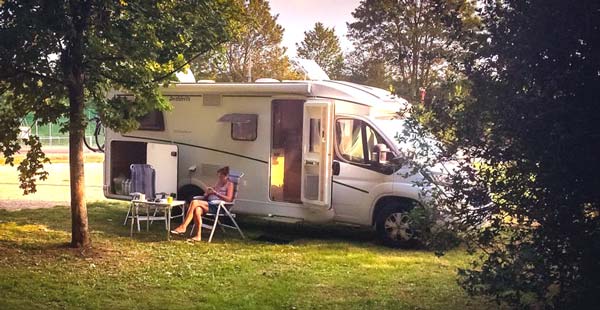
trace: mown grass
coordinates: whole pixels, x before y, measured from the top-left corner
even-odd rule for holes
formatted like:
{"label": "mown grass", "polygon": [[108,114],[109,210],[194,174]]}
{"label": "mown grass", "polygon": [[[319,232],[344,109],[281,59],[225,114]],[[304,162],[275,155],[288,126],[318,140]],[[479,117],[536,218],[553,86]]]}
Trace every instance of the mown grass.
{"label": "mown grass", "polygon": [[166,242],[162,223],[155,223],[149,232],[142,231],[130,239],[128,226],[121,225],[128,205],[114,202],[99,202],[88,205],[94,249],[82,252],[65,247],[70,235],[70,220],[68,207],[11,212],[0,210],[0,309],[288,309],[475,309],[496,308],[495,304],[467,296],[456,284],[456,269],[467,265],[474,258],[459,249],[439,258],[427,251],[392,250],[378,245],[370,231],[350,228],[266,223],[250,219],[241,219],[242,226],[249,238],[243,241],[234,232],[218,233],[212,244],[187,242],[182,238]]}
{"label": "mown grass", "polygon": [[[467,296],[456,284],[456,268],[466,267],[473,258],[461,250],[455,250],[440,258],[427,251],[392,250],[378,245],[372,231],[340,227],[266,223],[250,219],[240,219],[248,240],[242,240],[232,232],[223,235],[219,232],[213,243],[188,243],[182,237],[167,243],[161,223],[155,223],[149,232],[136,233],[133,238],[129,238],[129,227],[121,225],[127,210],[127,204],[107,200],[88,204],[89,217],[94,249],[82,252],[68,248],[66,244],[70,239],[70,213],[67,207],[26,210],[11,212],[0,210],[0,309],[273,309],[477,309],[496,308],[496,304]],[[13,199],[69,201],[68,164],[54,162],[48,166],[50,178],[40,183],[36,195],[21,196],[16,168],[0,165],[0,199]],[[102,200],[102,164],[88,163],[86,167],[86,190],[88,200]]]}

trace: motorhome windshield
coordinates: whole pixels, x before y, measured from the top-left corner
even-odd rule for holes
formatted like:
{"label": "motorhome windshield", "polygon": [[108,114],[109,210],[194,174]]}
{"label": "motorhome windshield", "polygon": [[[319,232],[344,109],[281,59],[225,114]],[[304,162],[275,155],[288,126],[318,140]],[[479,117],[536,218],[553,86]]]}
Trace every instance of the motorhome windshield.
{"label": "motorhome windshield", "polygon": [[404,121],[400,119],[385,119],[387,120],[379,119],[372,120],[378,128],[389,138],[393,141],[395,147],[399,150],[404,149],[403,144],[399,142],[398,136],[401,135],[404,129]]}
{"label": "motorhome windshield", "polygon": [[[401,141],[400,137],[404,136],[405,125],[405,121],[401,119],[375,119],[373,121],[378,128],[388,137],[394,142],[394,145],[400,152],[405,154],[410,153],[415,153],[420,154],[423,152],[417,152],[417,147],[413,141]],[[430,151],[429,154],[434,155],[439,154],[440,150],[437,145],[437,141],[429,137],[425,137],[422,141],[424,141]]]}

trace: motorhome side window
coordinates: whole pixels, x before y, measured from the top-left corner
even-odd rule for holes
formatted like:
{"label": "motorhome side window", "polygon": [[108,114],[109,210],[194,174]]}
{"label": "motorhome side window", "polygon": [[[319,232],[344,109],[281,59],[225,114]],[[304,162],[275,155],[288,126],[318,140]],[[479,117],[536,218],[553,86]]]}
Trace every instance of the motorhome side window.
{"label": "motorhome side window", "polygon": [[376,144],[386,144],[383,138],[370,126],[361,120],[355,119],[338,119],[336,123],[336,139],[338,154],[344,160],[362,165],[371,165],[377,161],[372,152]]}
{"label": "motorhome side window", "polygon": [[354,119],[339,119],[336,124],[336,137],[339,153],[342,158],[348,161],[358,163],[365,163],[366,154],[363,145],[362,125],[362,121]]}
{"label": "motorhome side window", "polygon": [[138,120],[140,124],[138,130],[159,131],[165,131],[164,117],[162,111],[155,110],[150,112]]}
{"label": "motorhome side window", "polygon": [[217,121],[220,122],[231,123],[231,137],[233,140],[244,141],[255,141],[257,138],[257,133],[258,115],[256,114],[231,113],[222,115]]}
{"label": "motorhome side window", "polygon": [[310,137],[309,152],[311,152],[320,153],[321,149],[321,126],[320,119],[316,119],[312,118],[310,120]]}
{"label": "motorhome side window", "polygon": [[256,140],[257,136],[257,121],[255,120],[250,122],[244,123],[231,123],[231,136],[233,140],[246,141],[252,141]]}

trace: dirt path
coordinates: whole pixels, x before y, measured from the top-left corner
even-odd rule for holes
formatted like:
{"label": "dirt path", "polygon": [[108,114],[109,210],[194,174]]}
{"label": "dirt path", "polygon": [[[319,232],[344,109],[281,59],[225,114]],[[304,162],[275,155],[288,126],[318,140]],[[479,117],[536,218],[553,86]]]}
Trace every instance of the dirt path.
{"label": "dirt path", "polygon": [[46,201],[34,200],[12,199],[0,199],[0,209],[4,209],[10,211],[16,211],[24,209],[49,208],[56,206],[65,206],[65,207],[69,206],[69,201]]}
{"label": "dirt path", "polygon": [[[53,163],[45,166],[46,171],[50,172],[47,180],[37,182],[37,192],[29,195],[23,195],[23,191],[19,187],[19,180],[17,168],[5,165],[0,165],[0,209],[15,210],[41,208],[47,208],[59,205],[62,206],[70,206],[69,167],[67,163]],[[95,201],[102,201],[106,200],[103,193],[102,184],[102,173],[103,167],[102,163],[85,163],[85,181],[86,201],[90,202]]]}

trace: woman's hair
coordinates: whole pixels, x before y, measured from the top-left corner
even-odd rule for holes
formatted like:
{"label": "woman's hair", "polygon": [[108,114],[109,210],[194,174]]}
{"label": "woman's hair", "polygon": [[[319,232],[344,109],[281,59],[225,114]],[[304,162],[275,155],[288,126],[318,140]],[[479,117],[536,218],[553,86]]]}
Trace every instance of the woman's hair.
{"label": "woman's hair", "polygon": [[230,167],[226,166],[221,168],[217,171],[217,173],[227,176],[229,175],[229,168]]}

